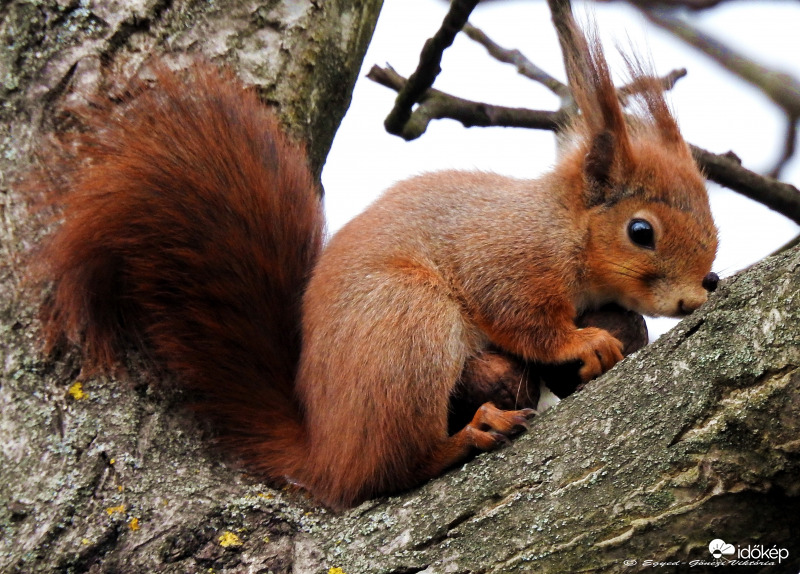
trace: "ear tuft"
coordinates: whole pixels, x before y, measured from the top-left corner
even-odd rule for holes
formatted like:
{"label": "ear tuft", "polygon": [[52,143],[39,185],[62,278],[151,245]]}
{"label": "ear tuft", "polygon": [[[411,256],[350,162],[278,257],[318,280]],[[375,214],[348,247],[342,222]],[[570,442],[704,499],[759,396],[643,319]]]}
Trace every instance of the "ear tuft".
{"label": "ear tuft", "polygon": [[[581,113],[576,119],[577,130],[591,142],[588,156],[589,164],[589,176],[595,170],[601,177],[604,171],[606,180],[613,164],[619,165],[624,171],[633,164],[633,155],[630,134],[602,47],[596,31],[590,31],[588,39],[571,17],[564,26],[567,32],[563,45],[570,89]],[[603,177],[595,178],[602,183]]]}
{"label": "ear tuft", "polygon": [[590,147],[584,158],[584,171],[587,182],[587,206],[591,207],[603,203],[607,189],[610,183],[612,169],[615,157],[615,139],[613,133],[608,130],[603,130],[593,137]]}

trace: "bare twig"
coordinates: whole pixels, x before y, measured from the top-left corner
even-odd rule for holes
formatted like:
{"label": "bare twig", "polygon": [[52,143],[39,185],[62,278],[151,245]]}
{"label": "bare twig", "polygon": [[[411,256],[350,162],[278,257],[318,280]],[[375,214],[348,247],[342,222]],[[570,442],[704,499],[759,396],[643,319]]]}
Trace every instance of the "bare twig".
{"label": "bare twig", "polygon": [[389,133],[399,135],[403,133],[405,125],[410,118],[413,105],[418,102],[427,89],[431,87],[436,77],[441,71],[440,65],[443,51],[452,44],[455,37],[467,21],[469,16],[479,0],[453,0],[449,10],[440,28],[435,35],[426,42],[422,50],[418,66],[396,98],[394,107],[385,120],[385,127]]}
{"label": "bare twig", "polygon": [[[567,115],[562,111],[539,111],[520,108],[513,108],[498,106],[462,99],[434,89],[428,89],[421,98],[418,106],[409,117],[400,134],[395,134],[407,140],[417,139],[425,132],[430,121],[445,118],[457,120],[467,127],[477,126],[486,127],[492,126],[519,127],[557,131],[565,122]],[[366,76],[371,80],[396,91],[401,91],[408,81],[390,67],[384,68],[374,66]]]}
{"label": "bare twig", "polygon": [[567,85],[550,75],[527,58],[518,49],[507,49],[500,46],[489,38],[484,32],[468,23],[463,30],[472,40],[483,45],[490,55],[501,62],[514,65],[520,74],[543,85],[560,98],[562,107],[567,107],[572,101],[571,93]]}
{"label": "bare twig", "polygon": [[769,175],[774,178],[779,178],[783,169],[794,155],[796,150],[797,128],[798,118],[787,118],[787,128],[784,143],[784,149],[780,159],[772,170],[770,170]]}

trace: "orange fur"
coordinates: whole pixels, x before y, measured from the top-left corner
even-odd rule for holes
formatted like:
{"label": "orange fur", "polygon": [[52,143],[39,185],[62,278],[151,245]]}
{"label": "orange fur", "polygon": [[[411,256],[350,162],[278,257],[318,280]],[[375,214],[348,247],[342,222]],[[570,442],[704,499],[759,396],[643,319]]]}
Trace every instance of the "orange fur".
{"label": "orange fur", "polygon": [[[526,424],[529,409],[502,411],[487,402],[461,431],[448,434],[448,406],[456,386],[483,376],[502,379],[515,371],[490,349],[545,363],[580,361],[583,382],[611,368],[621,358],[619,341],[602,328],[576,328],[576,314],[612,301],[646,314],[681,315],[704,302],[703,278],[709,273],[717,241],[701,178],[660,93],[643,78],[647,116],[634,126],[626,123],[598,45],[579,41],[571,58],[570,81],[584,114],[571,128],[573,144],[552,172],[529,182],[483,173],[446,171],[413,178],[394,187],[337,234],[320,255],[323,224],[317,194],[300,148],[286,141],[273,117],[232,76],[201,63],[183,77],[158,66],[155,87],[133,84],[131,97],[116,108],[92,107],[83,116],[88,128],[74,153],[53,153],[57,201],[64,203],[64,224],[54,232],[42,255],[44,277],[54,280],[53,296],[45,309],[45,333],[51,343],[64,334],[83,345],[87,363],[109,370],[130,341],[142,345],[184,385],[203,394],[199,408],[215,422],[222,440],[250,469],[267,477],[292,477],[329,506],[340,507],[419,484],[465,458],[473,449],[493,449]],[[629,222],[636,217],[652,223],[655,245],[642,247],[630,238]]]}

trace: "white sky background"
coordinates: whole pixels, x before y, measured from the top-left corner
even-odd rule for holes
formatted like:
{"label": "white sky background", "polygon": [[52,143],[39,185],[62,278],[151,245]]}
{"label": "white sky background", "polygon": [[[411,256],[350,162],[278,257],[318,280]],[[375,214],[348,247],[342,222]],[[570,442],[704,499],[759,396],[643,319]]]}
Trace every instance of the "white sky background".
{"label": "white sky background", "polygon": [[[554,162],[555,148],[552,132],[514,128],[465,128],[453,120],[433,121],[421,138],[409,143],[384,131],[383,121],[393,104],[395,93],[363,77],[373,64],[389,64],[406,77],[415,70],[424,41],[438,30],[448,5],[441,0],[386,0],[348,112],[338,132],[323,173],[329,230],[333,233],[393,183],[421,172],[452,168],[485,170],[516,177],[534,178],[548,170]],[[679,81],[669,97],[687,141],[719,154],[732,149],[749,169],[762,172],[771,168],[781,153],[786,124],[782,111],[756,89],[737,79],[706,57],[651,24],[624,3],[591,4],[613,71],[625,70],[614,46],[634,45],[651,54],[659,75],[685,66],[689,75]],[[687,13],[693,23],[751,58],[800,78],[800,3],[772,1],[731,2],[701,13]],[[547,89],[518,75],[514,67],[492,60],[483,47],[461,34],[445,53],[440,74],[433,87],[467,99],[501,105],[555,110],[559,102]],[[795,224],[741,195],[709,184],[712,208],[720,234],[720,246],[714,270],[724,277],[756,262],[800,232]],[[480,3],[469,20],[502,47],[519,49],[533,62],[563,82],[565,76],[558,43],[544,0]],[[800,160],[794,159],[784,170],[781,179],[800,187]],[[663,319],[648,322],[652,338],[671,328],[675,320]],[[586,13],[581,2],[574,2],[578,20],[584,22]]]}

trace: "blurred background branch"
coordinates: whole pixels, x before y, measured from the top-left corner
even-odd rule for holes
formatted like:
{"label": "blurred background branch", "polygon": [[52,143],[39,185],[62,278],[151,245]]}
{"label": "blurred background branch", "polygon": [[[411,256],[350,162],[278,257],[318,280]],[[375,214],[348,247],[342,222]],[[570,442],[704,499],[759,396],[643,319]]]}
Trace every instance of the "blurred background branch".
{"label": "blurred background branch", "polygon": [[[472,10],[456,1],[452,3],[449,12],[436,36],[428,42],[414,74],[407,80],[390,67],[374,66],[366,77],[400,93],[386,122],[388,131],[407,140],[418,138],[424,133],[432,120],[449,118],[456,120],[466,127],[479,126],[521,127],[558,132],[576,111],[568,86],[543,70],[518,50],[502,47],[482,31],[468,23],[464,23],[464,31],[468,37],[480,44],[498,61],[514,65],[521,75],[545,86],[560,99],[560,108],[554,111],[511,108],[467,100],[432,88],[421,89],[419,81],[411,90],[408,85],[417,78],[427,78],[432,83],[439,72],[442,53],[452,42],[453,24]],[[708,179],[757,201],[800,224],[800,191],[792,185],[777,180],[782,168],[794,155],[798,119],[800,115],[800,83],[789,75],[756,63],[675,16],[671,11],[650,9],[668,4],[696,8],[708,8],[720,2],[632,2],[652,21],[703,52],[733,73],[760,89],[786,113],[787,128],[781,157],[768,175],[761,175],[744,167],[734,152],[719,155],[691,144],[693,156]],[[570,28],[566,24],[572,17],[570,0],[548,0],[554,25],[562,45],[570,40]],[[671,89],[677,80],[686,75],[686,69],[678,69],[660,78],[665,90]],[[619,92],[623,100],[636,91],[635,83],[620,87]],[[433,45],[437,46],[437,53],[425,55]],[[448,42],[433,41],[440,36],[448,36]]]}
{"label": "blurred background branch", "polygon": [[769,173],[773,177],[779,177],[783,168],[794,154],[797,131],[797,123],[800,118],[800,81],[789,74],[758,63],[696,27],[683,18],[676,16],[674,12],[660,9],[650,9],[641,6],[650,3],[630,2],[639,7],[644,15],[652,22],[681,40],[697,49],[730,72],[759,89],[778,106],[784,111],[787,119],[787,126],[784,140],[783,153]]}

